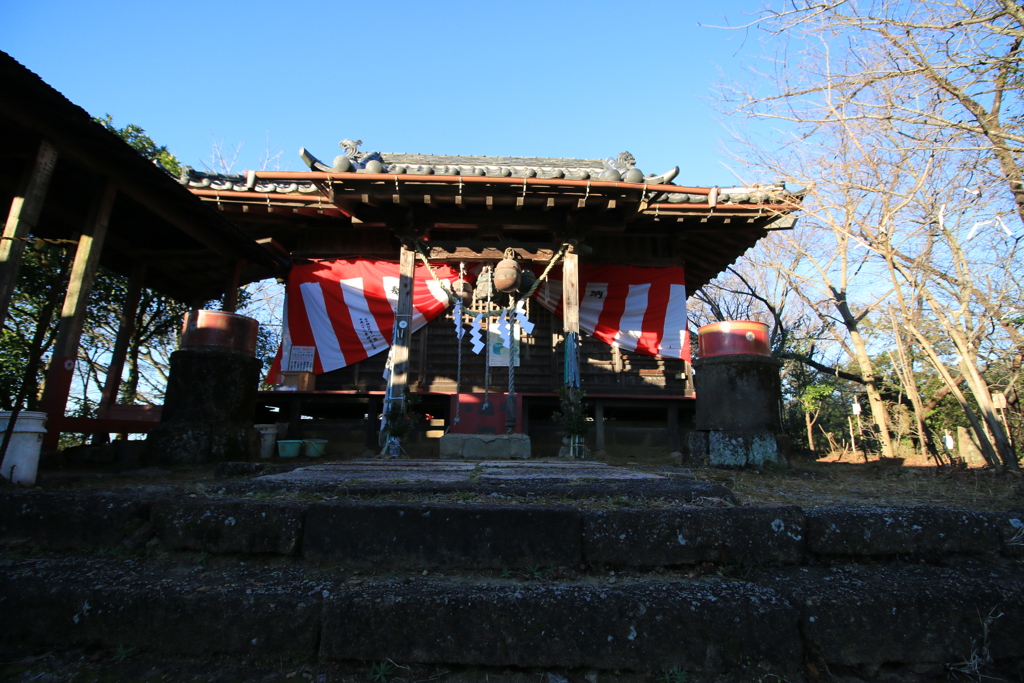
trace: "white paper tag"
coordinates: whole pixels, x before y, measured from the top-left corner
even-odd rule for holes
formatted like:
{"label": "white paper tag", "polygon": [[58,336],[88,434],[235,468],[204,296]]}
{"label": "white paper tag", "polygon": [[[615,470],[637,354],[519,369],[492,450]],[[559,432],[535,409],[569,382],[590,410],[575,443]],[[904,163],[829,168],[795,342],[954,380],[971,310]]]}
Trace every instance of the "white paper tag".
{"label": "white paper tag", "polygon": [[314,368],[314,363],[316,348],[315,346],[292,346],[289,359],[288,367],[288,371],[293,372],[312,372]]}

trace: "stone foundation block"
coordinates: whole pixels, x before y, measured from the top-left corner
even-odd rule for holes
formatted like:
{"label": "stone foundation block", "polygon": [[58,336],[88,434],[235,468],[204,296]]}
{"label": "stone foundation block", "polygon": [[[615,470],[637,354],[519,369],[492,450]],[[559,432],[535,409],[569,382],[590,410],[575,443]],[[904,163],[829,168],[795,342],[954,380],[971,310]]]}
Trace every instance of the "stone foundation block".
{"label": "stone foundation block", "polygon": [[116,546],[128,541],[146,525],[149,512],[149,503],[135,496],[116,493],[16,491],[5,491],[0,497],[0,540],[29,540],[33,545],[53,549],[83,549]]}
{"label": "stone foundation block", "polygon": [[1005,534],[1009,532],[1009,521],[1002,525],[989,513],[925,506],[872,508],[841,507],[809,508],[806,513],[807,520],[808,552],[818,555],[870,557],[901,555],[936,557],[952,554],[999,555],[1004,542],[1000,537],[1000,528]]}
{"label": "stone foundation block", "polygon": [[587,563],[616,564],[625,562],[633,566],[665,566],[709,562],[752,565],[770,563],[797,564],[804,558],[804,511],[797,507],[738,507],[682,510],[592,510],[583,512],[584,558]]}
{"label": "stone foundation block", "polygon": [[1024,652],[1024,602],[1020,572],[986,570],[981,577],[936,567],[852,566],[844,568],[802,568],[789,570],[757,582],[779,593],[800,611],[800,627],[806,650],[830,665],[855,666],[890,662],[913,663],[946,663],[966,661],[981,655],[983,647],[994,660],[1020,658]]}
{"label": "stone foundation block", "polygon": [[496,460],[529,459],[531,455],[531,445],[530,436],[523,434],[457,434],[449,433],[440,438],[440,457],[445,460],[458,459],[483,460]]}
{"label": "stone foundation block", "polygon": [[136,559],[114,560],[90,558],[87,565],[74,558],[48,558],[5,564],[0,589],[0,642],[19,642],[29,644],[59,644],[63,647],[88,646],[135,648],[152,653],[190,657],[235,656],[292,659],[314,659],[318,648],[323,592],[306,580],[303,568],[242,567],[226,571],[185,573]]}
{"label": "stone foundation block", "polygon": [[515,568],[519,567],[577,565],[582,559],[581,520],[579,513],[571,508],[513,507],[485,506],[481,507],[366,503],[362,504],[314,504],[308,509],[302,553],[306,559],[338,562],[346,565],[380,567],[470,567]]}
{"label": "stone foundation block", "polygon": [[556,667],[646,671],[679,668],[710,673],[734,671],[764,663],[774,670],[798,668],[803,658],[796,610],[773,591],[742,582],[647,582],[621,586],[508,584],[504,583],[444,584],[424,580],[396,586],[377,586],[361,591],[344,591],[326,598],[321,657],[331,660],[379,661],[389,657],[399,662],[528,667]]}
{"label": "stone foundation block", "polygon": [[215,463],[225,461],[247,461],[257,459],[260,449],[260,435],[253,426],[245,425],[199,422],[162,424],[148,434],[147,443],[151,461],[164,465],[196,464]]}
{"label": "stone foundation block", "polygon": [[176,550],[192,550],[216,553],[266,553],[284,555],[296,555],[301,543],[305,509],[303,504],[275,501],[215,501],[196,499],[164,501],[153,504],[151,515],[154,528],[164,547]]}
{"label": "stone foundation block", "polygon": [[776,434],[767,432],[717,431],[709,431],[708,436],[708,463],[713,466],[742,467],[759,467],[767,463],[784,464],[784,458],[777,444]]}

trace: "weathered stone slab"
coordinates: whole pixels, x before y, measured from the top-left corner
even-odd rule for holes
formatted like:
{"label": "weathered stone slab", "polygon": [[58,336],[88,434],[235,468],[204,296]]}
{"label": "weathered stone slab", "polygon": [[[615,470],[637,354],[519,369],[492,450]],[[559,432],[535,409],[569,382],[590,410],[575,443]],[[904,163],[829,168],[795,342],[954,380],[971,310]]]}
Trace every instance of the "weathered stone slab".
{"label": "weathered stone slab", "polygon": [[781,453],[774,433],[764,432],[724,431],[709,431],[708,436],[708,461],[710,465],[724,467],[759,467],[767,463],[785,463],[784,457]]}
{"label": "weathered stone slab", "polygon": [[0,582],[0,641],[40,644],[120,646],[150,652],[184,656],[232,655],[258,657],[314,658],[317,651],[323,588],[303,579],[300,569],[276,568],[270,581],[265,569],[213,573],[207,578],[203,571],[169,572],[137,560],[117,561],[92,558],[87,566],[72,559],[26,560],[2,566],[4,580]]}
{"label": "weathered stone slab", "polygon": [[383,567],[474,567],[511,568],[532,565],[575,565],[582,559],[580,514],[571,508],[548,508],[529,506],[460,506],[385,504],[315,504],[308,509],[302,554],[308,559],[334,561],[348,565]]}
{"label": "weathered stone slab", "polygon": [[[761,579],[757,582],[785,596],[800,612],[801,628],[808,653],[830,664],[848,665],[925,662],[950,663],[969,660],[973,654],[980,656],[987,645],[994,660],[1024,656],[1024,583],[1018,569],[1015,579],[1007,576],[984,579],[973,578],[961,572],[932,567],[895,568],[862,565],[836,569],[805,568],[789,570],[770,579]],[[983,624],[991,618],[986,639]]]}
{"label": "weathered stone slab", "polygon": [[127,541],[144,527],[148,518],[149,503],[137,496],[118,493],[17,491],[10,490],[0,492],[0,539],[28,539],[32,545],[53,549],[92,548],[115,546]]}
{"label": "weathered stone slab", "polygon": [[456,459],[479,460],[523,460],[531,458],[531,446],[530,437],[525,434],[462,434],[448,433],[440,438],[440,459],[445,460]]}
{"label": "weathered stone slab", "polygon": [[866,557],[899,555],[934,556],[953,554],[996,554],[1000,552],[1002,544],[995,522],[987,513],[926,506],[912,507],[867,508],[847,507],[812,508],[807,510],[807,549],[809,553],[821,555]]}
{"label": "weathered stone slab", "polygon": [[284,555],[297,554],[301,544],[306,505],[279,501],[223,501],[204,499],[176,499],[155,503],[150,513],[156,534],[165,548],[177,550],[194,550],[215,553],[268,553]]}
{"label": "weathered stone slab", "polygon": [[404,662],[502,666],[654,670],[677,667],[709,673],[739,669],[743,665],[765,661],[776,670],[796,667],[802,656],[795,609],[771,590],[741,582],[641,583],[611,587],[587,585],[443,584],[425,580],[339,593],[326,600],[321,656],[331,659],[381,660],[387,657]]}
{"label": "weathered stone slab", "polygon": [[585,562],[641,566],[662,566],[708,562],[753,564],[772,563],[799,563],[804,555],[804,513],[799,507],[758,508],[714,508],[704,509],[583,511],[584,556]]}

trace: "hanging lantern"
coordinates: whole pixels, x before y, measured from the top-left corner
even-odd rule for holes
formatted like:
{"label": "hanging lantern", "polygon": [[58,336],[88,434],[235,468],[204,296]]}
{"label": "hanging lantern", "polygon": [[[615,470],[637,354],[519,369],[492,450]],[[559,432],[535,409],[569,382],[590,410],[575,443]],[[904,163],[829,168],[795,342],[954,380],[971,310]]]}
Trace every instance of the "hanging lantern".
{"label": "hanging lantern", "polygon": [[503,293],[511,293],[516,291],[520,287],[521,270],[520,266],[514,259],[506,258],[499,262],[494,270],[493,283],[496,289]]}
{"label": "hanging lantern", "polygon": [[491,271],[489,267],[485,267],[478,277],[474,294],[475,298],[479,301],[486,300],[494,295]]}
{"label": "hanging lantern", "polygon": [[520,281],[519,291],[525,294],[533,285],[536,280],[535,274],[528,268],[522,271]]}
{"label": "hanging lantern", "polygon": [[457,279],[452,286],[454,295],[462,300],[463,306],[468,307],[471,305],[474,294],[474,288],[470,283],[461,279]]}

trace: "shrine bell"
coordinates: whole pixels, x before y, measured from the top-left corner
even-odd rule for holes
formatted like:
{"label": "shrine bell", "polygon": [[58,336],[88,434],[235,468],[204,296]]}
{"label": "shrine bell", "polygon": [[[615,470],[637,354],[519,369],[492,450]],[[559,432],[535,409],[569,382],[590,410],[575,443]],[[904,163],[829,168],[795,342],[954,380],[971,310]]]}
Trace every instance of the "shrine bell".
{"label": "shrine bell", "polygon": [[469,307],[472,303],[474,292],[473,286],[468,282],[459,278],[453,284],[453,294],[460,299],[465,307]]}
{"label": "shrine bell", "polygon": [[521,270],[520,266],[514,259],[506,258],[499,262],[494,270],[493,281],[494,287],[499,291],[503,293],[510,293],[514,292],[519,288],[521,277]]}
{"label": "shrine bell", "polygon": [[482,301],[487,299],[494,294],[492,283],[492,274],[489,267],[485,267],[477,279],[474,295],[476,299]]}
{"label": "shrine bell", "polygon": [[519,290],[524,293],[528,292],[537,279],[535,274],[530,269],[526,269],[521,272]]}

